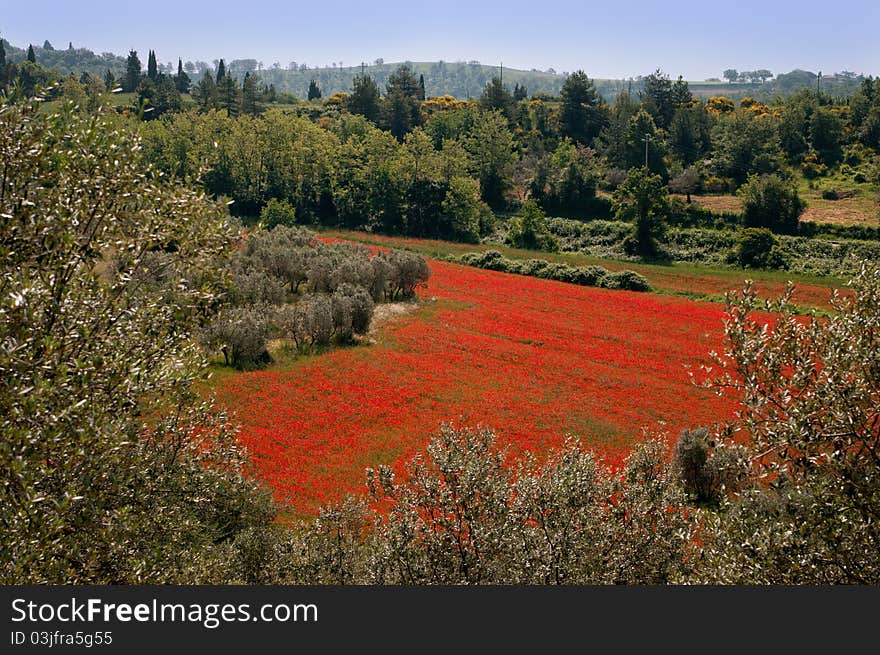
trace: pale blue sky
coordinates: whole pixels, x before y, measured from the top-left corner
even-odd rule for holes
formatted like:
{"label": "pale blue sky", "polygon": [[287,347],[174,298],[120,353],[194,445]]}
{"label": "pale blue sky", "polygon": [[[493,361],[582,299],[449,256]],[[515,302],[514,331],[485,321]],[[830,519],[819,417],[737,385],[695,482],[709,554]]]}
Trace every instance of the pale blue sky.
{"label": "pale blue sky", "polygon": [[317,66],[341,61],[346,67],[381,57],[386,61],[473,60],[519,68],[554,69],[559,72],[582,68],[592,77],[627,77],[645,74],[659,67],[671,75],[696,80],[719,76],[726,67],[748,70],[766,67],[775,73],[800,68],[828,73],[844,70],[877,75],[880,71],[880,48],[877,36],[880,23],[880,0],[856,0],[816,3],[787,0],[692,0],[661,2],[606,1],[599,3],[550,0],[491,2],[452,0],[443,3],[391,0],[380,2],[264,0],[238,1],[101,0],[87,1],[0,0],[0,35],[18,46],[50,40],[57,49],[73,45],[122,54],[136,48],[145,62],[148,49],[156,49],[159,61],[254,58],[269,66],[277,60],[284,67],[291,61]]}

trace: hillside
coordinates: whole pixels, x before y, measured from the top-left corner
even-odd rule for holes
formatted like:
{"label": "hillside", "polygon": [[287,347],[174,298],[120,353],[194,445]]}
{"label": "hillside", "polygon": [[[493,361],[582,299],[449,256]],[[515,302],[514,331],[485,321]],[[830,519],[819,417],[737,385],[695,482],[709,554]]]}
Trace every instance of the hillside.
{"label": "hillside", "polygon": [[[528,94],[558,94],[567,75],[553,71],[522,70],[484,64],[477,61],[395,62],[384,63],[381,59],[369,65],[312,67],[292,63],[286,68],[277,63],[266,66],[254,59],[235,59],[226,62],[228,70],[241,78],[248,72],[257,72],[265,83],[274,85],[277,91],[305,98],[311,80],[316,80],[324,97],[351,90],[354,77],[364,71],[375,79],[382,92],[389,77],[401,63],[408,63],[417,75],[424,76],[427,96],[451,95],[463,99],[478,97],[492,77],[502,74],[504,82],[511,88],[518,84],[526,87]],[[764,83],[734,83],[703,81],[688,81],[694,95],[705,98],[714,95],[724,95],[736,100],[749,95],[766,102],[777,96],[785,97],[805,88],[816,88],[816,73],[796,69]],[[86,48],[48,49],[34,44],[37,63],[65,74],[73,73],[79,75],[84,72],[101,77],[109,70],[118,78],[125,73],[126,56],[112,53],[97,54]],[[834,96],[846,96],[857,90],[863,78],[848,72],[825,76],[820,81],[822,90]],[[642,89],[641,76],[629,79],[594,79],[596,88],[606,101],[611,102],[619,92],[627,90],[634,95]],[[17,47],[3,40],[9,62],[17,63],[26,59],[26,47]],[[187,73],[196,82],[209,67],[207,62],[185,62]],[[160,72],[176,73],[175,63],[160,64]],[[146,63],[146,53],[139,53],[142,62]],[[589,73],[589,62],[585,62],[584,69]]]}

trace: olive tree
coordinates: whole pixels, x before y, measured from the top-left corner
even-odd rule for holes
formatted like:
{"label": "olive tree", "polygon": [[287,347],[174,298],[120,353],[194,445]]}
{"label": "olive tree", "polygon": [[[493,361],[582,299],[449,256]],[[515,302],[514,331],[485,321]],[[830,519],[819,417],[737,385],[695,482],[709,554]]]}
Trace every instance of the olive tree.
{"label": "olive tree", "polygon": [[880,583],[880,415],[880,268],[864,264],[852,283],[853,296],[833,298],[834,313],[827,317],[798,317],[789,303],[791,290],[777,303],[765,308],[775,311],[773,322],[755,314],[755,293],[748,285],[742,294],[729,299],[726,350],[716,358],[722,373],[713,385],[743,398],[739,419],[727,432],[750,436],[751,484],[733,497],[722,512],[707,517],[708,535],[699,579],[711,582],[793,584]]}
{"label": "olive tree", "polygon": [[[0,107],[0,327],[0,580],[5,583],[117,583],[222,581],[228,577],[229,545],[240,530],[272,519],[268,498],[245,478],[246,457],[236,444],[234,426],[192,391],[204,359],[193,338],[221,287],[217,259],[231,247],[224,209],[145,166],[140,141],[115,114],[101,111],[89,116],[67,108],[41,112],[39,100]],[[157,266],[176,282],[171,295]]]}

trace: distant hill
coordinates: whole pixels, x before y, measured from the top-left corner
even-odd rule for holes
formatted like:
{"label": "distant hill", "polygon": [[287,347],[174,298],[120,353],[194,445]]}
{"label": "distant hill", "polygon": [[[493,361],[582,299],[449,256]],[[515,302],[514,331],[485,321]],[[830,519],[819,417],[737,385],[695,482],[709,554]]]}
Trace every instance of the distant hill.
{"label": "distant hill", "polygon": [[[117,77],[124,73],[126,64],[126,57],[108,53],[97,54],[86,48],[45,49],[34,45],[35,55],[38,63],[47,68],[54,69],[65,74],[74,73],[78,75],[84,72],[103,78],[108,68]],[[13,63],[18,63],[25,60],[27,55],[27,45],[23,48],[17,48],[4,39],[3,43],[7,56],[7,60]],[[147,56],[143,57],[145,64]]]}
{"label": "distant hill", "polygon": [[[501,74],[506,85],[512,89],[516,83],[525,86],[529,95],[538,94],[558,95],[566,76],[554,71],[522,70],[482,64],[476,61],[439,62],[407,62],[417,75],[424,75],[427,96],[451,95],[463,99],[479,97],[487,83],[495,76]],[[350,92],[355,76],[361,73],[361,66],[304,68],[262,67],[256,59],[227,60],[227,70],[241,78],[248,72],[257,73],[266,84],[273,84],[278,91],[305,98],[311,79],[316,80],[325,98],[339,92]],[[763,83],[736,83],[701,81],[688,82],[694,94],[703,98],[715,95],[724,95],[733,99],[751,96],[766,102],[777,96],[787,96],[806,88],[815,89],[816,73],[796,69]],[[103,77],[108,68],[117,78],[125,73],[126,56],[109,53],[97,54],[85,48],[70,47],[62,49],[34,47],[37,63],[65,74],[86,72]],[[845,96],[855,92],[863,77],[849,72],[823,76],[820,82],[822,91],[834,96]],[[594,79],[597,90],[609,103],[623,90],[636,95],[643,85],[638,77],[626,80]],[[364,72],[372,76],[383,92],[388,78],[402,62],[388,63],[379,61],[363,67]],[[15,63],[26,59],[26,48],[18,48],[3,40],[8,60]],[[209,67],[205,62],[187,63],[187,71],[193,81],[197,82]],[[166,64],[160,64],[160,71],[177,72],[174,68],[167,70]],[[142,63],[146,65],[147,53],[139,53]]]}

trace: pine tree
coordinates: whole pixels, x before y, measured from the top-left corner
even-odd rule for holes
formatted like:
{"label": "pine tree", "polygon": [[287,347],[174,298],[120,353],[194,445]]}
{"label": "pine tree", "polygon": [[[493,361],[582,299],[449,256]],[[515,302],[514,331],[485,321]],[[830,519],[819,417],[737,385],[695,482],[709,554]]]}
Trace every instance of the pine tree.
{"label": "pine tree", "polygon": [[348,108],[351,113],[362,115],[372,122],[378,121],[381,109],[379,89],[376,83],[371,76],[363,74],[354,77],[352,91],[348,99]]}
{"label": "pine tree", "polygon": [[141,63],[135,50],[131,50],[128,56],[126,66],[126,73],[123,86],[123,91],[128,92],[133,92],[137,90],[142,74],[142,68]]}
{"label": "pine tree", "polygon": [[567,77],[561,89],[560,131],[563,136],[567,136],[577,143],[589,145],[599,133],[605,122],[605,117],[601,107],[601,99],[596,90],[594,84],[582,70],[578,70]]}
{"label": "pine tree", "polygon": [[259,104],[259,94],[256,77],[247,72],[242,85],[241,100],[241,110],[243,114],[255,115],[259,114],[262,109]]}
{"label": "pine tree", "polygon": [[308,100],[321,99],[322,95],[321,91],[315,79],[311,79],[308,90]]}
{"label": "pine tree", "polygon": [[27,61],[31,62],[32,63],[36,63],[36,59],[34,50],[32,45],[29,44],[28,50],[27,53]]}
{"label": "pine tree", "polygon": [[202,80],[194,87],[193,95],[199,103],[202,109],[206,111],[216,107],[217,103],[217,86],[212,75],[209,71],[205,71]]}
{"label": "pine tree", "polygon": [[221,58],[219,61],[217,69],[216,78],[217,85],[219,86],[223,80],[226,76],[226,69],[224,60]]}
{"label": "pine tree", "polygon": [[239,112],[241,103],[241,93],[235,77],[231,75],[225,75],[217,86],[219,99],[221,108],[225,108],[229,116],[237,116]]}
{"label": "pine tree", "polygon": [[158,68],[155,53],[152,49],[149,52],[148,59],[147,76],[151,81],[155,82],[158,77]]}
{"label": "pine tree", "polygon": [[491,79],[486,85],[479,101],[481,108],[488,111],[497,110],[501,111],[507,118],[512,118],[512,111],[513,99],[507,87],[502,82],[500,78],[496,76]]}
{"label": "pine tree", "polygon": [[51,43],[47,40],[45,40],[43,46],[42,46],[44,50],[49,51],[54,51],[54,48]]}

